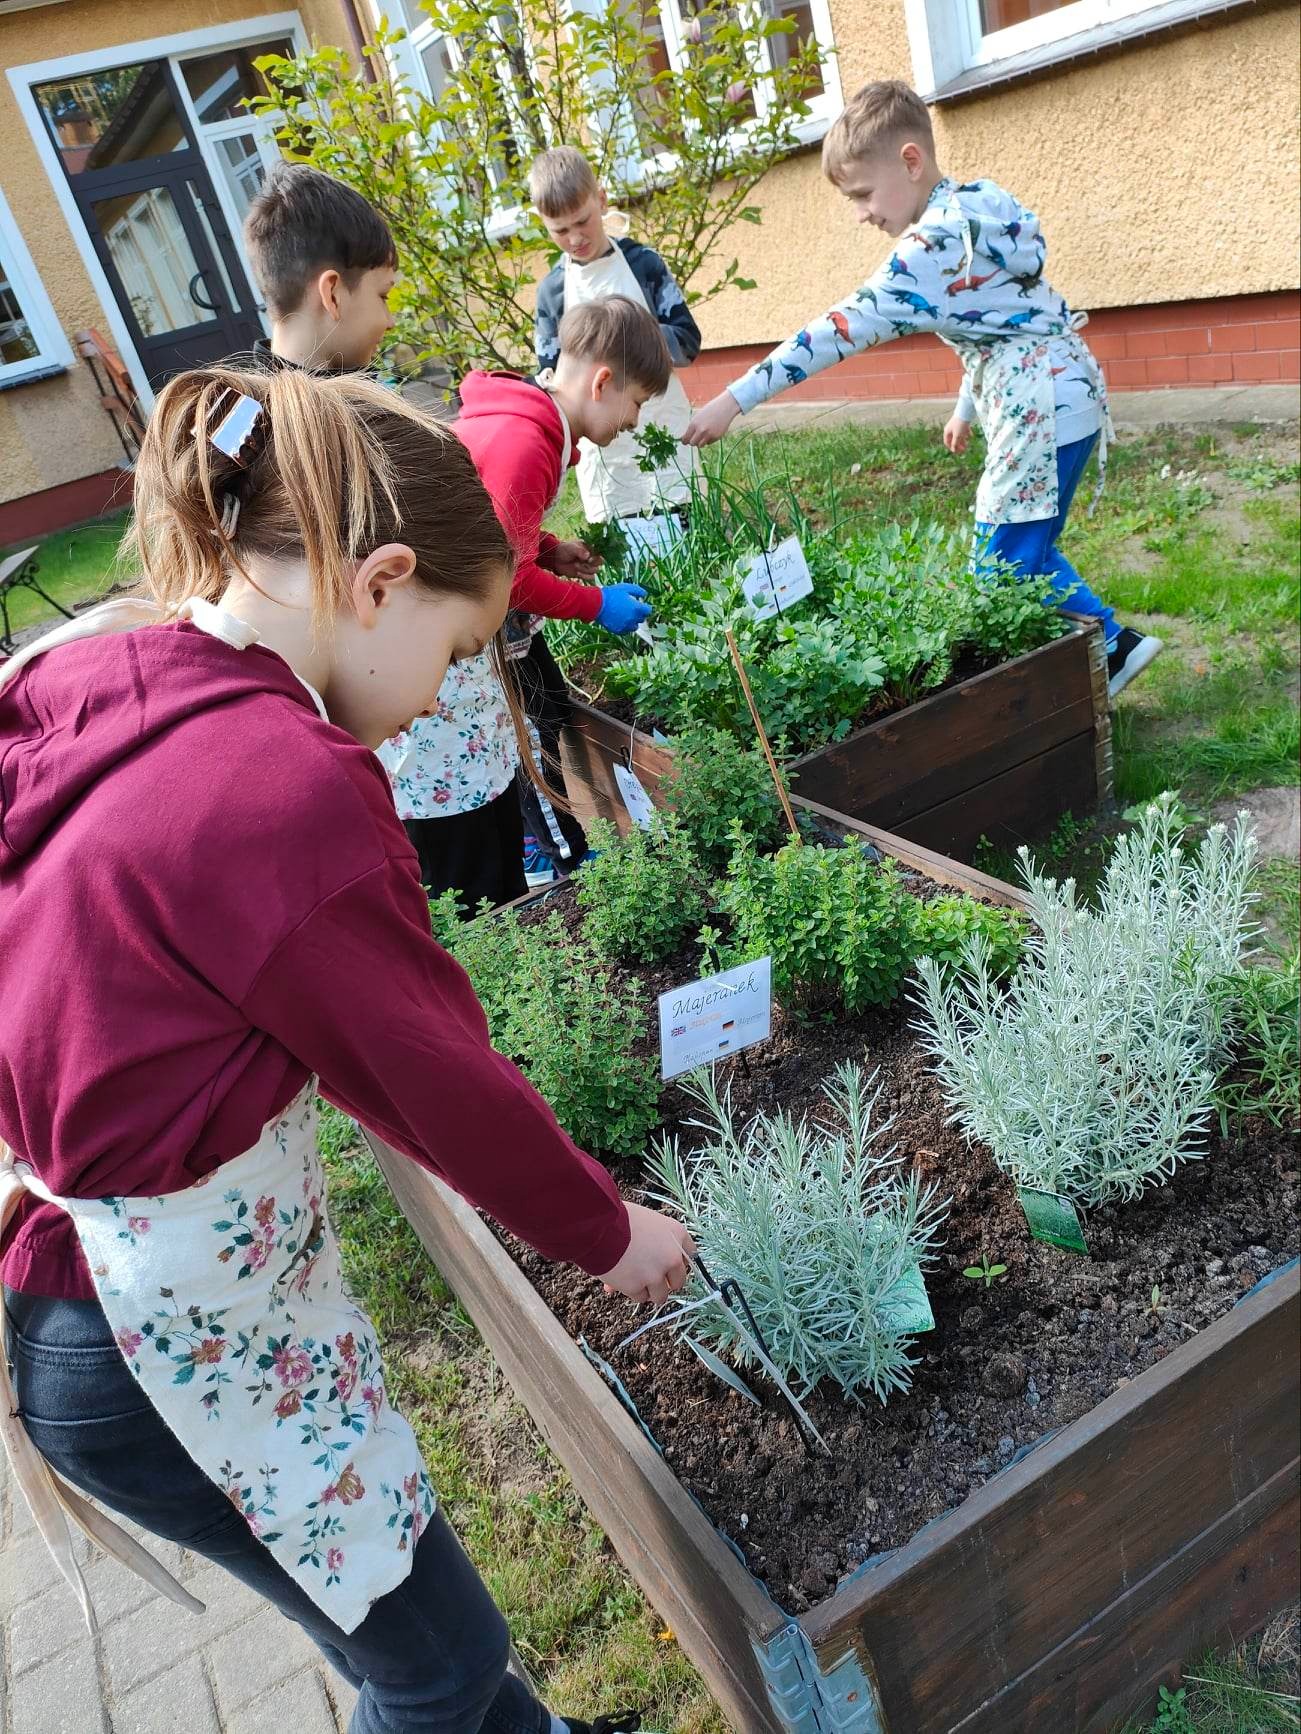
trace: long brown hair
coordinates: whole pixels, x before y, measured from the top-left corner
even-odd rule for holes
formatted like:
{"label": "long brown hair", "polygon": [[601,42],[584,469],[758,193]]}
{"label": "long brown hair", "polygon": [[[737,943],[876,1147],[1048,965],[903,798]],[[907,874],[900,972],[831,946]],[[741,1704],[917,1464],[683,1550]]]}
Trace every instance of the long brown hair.
{"label": "long brown hair", "polygon": [[[465,446],[447,427],[379,385],[357,375],[318,375],[292,367],[256,372],[216,365],[179,374],[159,393],[135,471],[135,513],[123,556],[142,573],[141,591],[169,613],[195,594],[216,603],[235,572],[251,580],[250,560],[302,560],[310,575],[313,626],[321,631],[345,602],[355,562],[388,540],[412,547],[417,580],[431,592],[485,597],[517,558]],[[240,395],[256,400],[263,413],[236,459],[217,449],[210,437]],[[492,647],[526,772],[537,775],[515,678],[505,664],[499,638]]]}

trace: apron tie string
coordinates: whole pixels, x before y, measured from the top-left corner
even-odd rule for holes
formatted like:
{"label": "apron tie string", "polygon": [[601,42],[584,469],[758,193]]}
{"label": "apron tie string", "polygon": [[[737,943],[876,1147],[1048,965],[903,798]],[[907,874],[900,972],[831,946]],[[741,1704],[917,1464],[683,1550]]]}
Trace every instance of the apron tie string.
{"label": "apron tie string", "polygon": [[[14,1393],[7,1352],[0,1352],[0,1430],[14,1478],[26,1499],[38,1529],[60,1571],[77,1596],[90,1634],[96,1636],[97,1622],[86,1581],[74,1549],[70,1520],[95,1544],[187,1611],[203,1614],[205,1605],[192,1595],[120,1525],[100,1511],[53,1472],[28,1435]],[[57,1203],[30,1171],[16,1163],[12,1152],[0,1142],[0,1233],[5,1229],[26,1193]]]}

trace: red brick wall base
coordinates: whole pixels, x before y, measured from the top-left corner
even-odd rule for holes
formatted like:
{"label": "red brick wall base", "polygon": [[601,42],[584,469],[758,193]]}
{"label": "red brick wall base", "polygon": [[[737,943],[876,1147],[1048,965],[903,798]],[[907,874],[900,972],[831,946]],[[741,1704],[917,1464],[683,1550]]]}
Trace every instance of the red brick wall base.
{"label": "red brick wall base", "polygon": [[114,468],[0,504],[0,549],[22,543],[108,515],[131,505],[133,482],[132,473]]}
{"label": "red brick wall base", "polygon": [[[1112,390],[1301,382],[1301,292],[1286,292],[1098,310],[1092,314],[1084,335],[1102,364]],[[932,334],[904,338],[858,355],[781,394],[780,402],[946,397],[956,394],[961,371],[955,355]],[[769,352],[771,344],[709,349],[681,376],[692,403],[703,403]],[[802,311],[792,308],[792,325]]]}

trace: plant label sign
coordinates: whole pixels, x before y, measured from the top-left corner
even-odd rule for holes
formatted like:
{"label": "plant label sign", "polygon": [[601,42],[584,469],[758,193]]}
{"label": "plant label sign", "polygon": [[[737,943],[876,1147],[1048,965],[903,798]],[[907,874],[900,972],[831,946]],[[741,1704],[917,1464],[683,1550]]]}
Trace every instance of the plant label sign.
{"label": "plant label sign", "polygon": [[771,958],[767,956],[660,994],[658,998],[662,1078],[667,1080],[769,1038],[771,1031]]}
{"label": "plant label sign", "polygon": [[1087,1255],[1088,1248],[1075,1205],[1067,1196],[1048,1191],[1025,1187],[1019,1189],[1019,1200],[1027,1220],[1032,1238],[1065,1250]]}
{"label": "plant label sign", "polygon": [[647,558],[654,559],[670,552],[684,534],[683,524],[675,515],[657,514],[652,516],[626,519],[622,521],[622,527],[627,538],[632,559],[636,564]]}
{"label": "plant label sign", "polygon": [[625,808],[634,824],[643,829],[651,826],[656,816],[656,810],[647,792],[633,771],[620,764],[613,767],[616,784]]}
{"label": "plant label sign", "polygon": [[743,582],[743,591],[753,617],[758,620],[768,619],[813,592],[813,580],[800,541],[792,535],[774,549],[755,557]]}

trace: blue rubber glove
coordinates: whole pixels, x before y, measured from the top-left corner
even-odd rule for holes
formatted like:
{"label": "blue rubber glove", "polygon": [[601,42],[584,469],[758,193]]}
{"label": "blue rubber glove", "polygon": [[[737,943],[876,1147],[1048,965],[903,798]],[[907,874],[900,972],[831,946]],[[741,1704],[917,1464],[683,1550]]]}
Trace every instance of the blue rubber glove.
{"label": "blue rubber glove", "polygon": [[633,630],[651,615],[652,608],[644,599],[647,593],[643,587],[635,584],[622,583],[602,587],[602,603],[596,619],[597,623],[616,634],[623,634]]}

